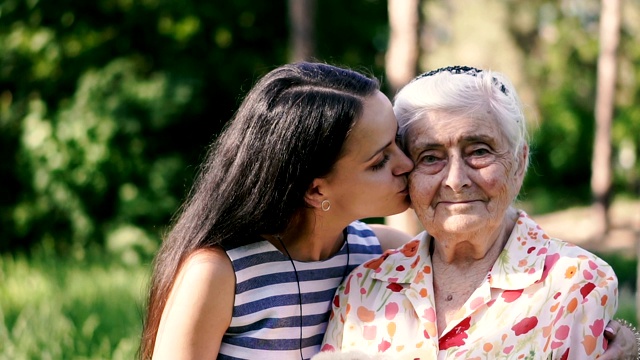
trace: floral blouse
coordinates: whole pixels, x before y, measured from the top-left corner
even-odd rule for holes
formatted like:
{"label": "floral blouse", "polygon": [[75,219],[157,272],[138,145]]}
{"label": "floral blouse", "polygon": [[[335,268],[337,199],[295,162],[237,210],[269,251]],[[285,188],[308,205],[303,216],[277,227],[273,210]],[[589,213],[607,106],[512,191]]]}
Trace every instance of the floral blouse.
{"label": "floral blouse", "polygon": [[354,270],[339,288],[334,298],[330,320],[321,351],[336,351],[363,350],[370,353],[380,352],[404,359],[594,359],[603,353],[607,345],[603,335],[604,328],[617,309],[617,278],[609,265],[594,255],[574,245],[549,237],[524,211],[520,211],[518,220],[505,247],[485,279],[438,337],[431,259],[429,252],[431,237],[424,232],[398,250],[387,251],[379,258],[365,263]]}

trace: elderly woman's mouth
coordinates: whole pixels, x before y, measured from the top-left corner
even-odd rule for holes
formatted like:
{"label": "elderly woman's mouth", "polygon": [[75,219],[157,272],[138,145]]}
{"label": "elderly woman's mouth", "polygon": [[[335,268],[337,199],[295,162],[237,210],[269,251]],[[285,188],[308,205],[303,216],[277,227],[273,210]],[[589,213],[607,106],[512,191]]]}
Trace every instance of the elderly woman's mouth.
{"label": "elderly woman's mouth", "polygon": [[478,202],[480,202],[480,200],[465,200],[463,201],[441,201],[437,203],[440,204],[449,206],[464,205],[469,205]]}

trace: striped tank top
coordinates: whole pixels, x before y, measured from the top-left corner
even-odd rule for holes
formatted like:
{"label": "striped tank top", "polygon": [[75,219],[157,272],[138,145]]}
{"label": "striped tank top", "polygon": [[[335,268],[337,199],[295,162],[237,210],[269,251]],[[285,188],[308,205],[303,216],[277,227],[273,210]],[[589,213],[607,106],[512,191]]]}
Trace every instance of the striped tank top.
{"label": "striped tank top", "polygon": [[[280,252],[266,240],[232,249],[225,249],[232,262],[236,277],[235,300],[231,323],[222,340],[218,359],[257,359],[262,360],[275,359],[279,360],[300,359],[300,322],[302,318],[302,354],[306,360],[319,352],[326,328],[334,294],[342,278],[357,266],[381,254],[381,248],[378,240],[372,230],[364,222],[356,221],[347,226],[347,243],[332,257],[323,261],[303,262],[294,260],[298,275],[302,300],[302,317],[300,316],[299,293],[294,269],[287,255]],[[347,258],[349,258],[349,267],[345,269]]]}

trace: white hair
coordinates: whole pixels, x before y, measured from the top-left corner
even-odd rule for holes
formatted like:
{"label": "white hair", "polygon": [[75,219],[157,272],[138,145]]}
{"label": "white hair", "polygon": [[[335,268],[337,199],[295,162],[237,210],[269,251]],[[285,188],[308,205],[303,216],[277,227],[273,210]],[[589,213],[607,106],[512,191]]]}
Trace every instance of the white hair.
{"label": "white hair", "polygon": [[[521,152],[528,143],[528,135],[526,122],[521,102],[513,86],[507,77],[501,73],[467,67],[454,66],[435,70],[419,76],[400,90],[395,97],[393,109],[399,125],[399,142],[405,148],[407,135],[413,123],[429,116],[431,112],[444,112],[453,116],[463,116],[484,119],[490,118],[497,122],[517,160]],[[525,169],[528,167],[528,155],[526,159]]]}

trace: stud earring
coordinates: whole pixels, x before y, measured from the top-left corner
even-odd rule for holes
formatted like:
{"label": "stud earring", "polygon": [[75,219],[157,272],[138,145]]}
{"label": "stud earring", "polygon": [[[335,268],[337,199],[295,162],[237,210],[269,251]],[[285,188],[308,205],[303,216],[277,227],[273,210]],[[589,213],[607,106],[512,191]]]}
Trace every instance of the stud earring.
{"label": "stud earring", "polygon": [[323,200],[321,204],[321,207],[324,212],[329,211],[331,207],[331,204],[329,200]]}

